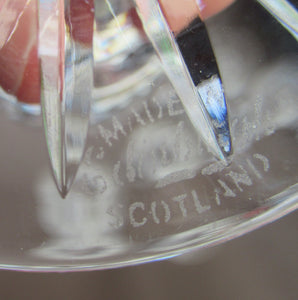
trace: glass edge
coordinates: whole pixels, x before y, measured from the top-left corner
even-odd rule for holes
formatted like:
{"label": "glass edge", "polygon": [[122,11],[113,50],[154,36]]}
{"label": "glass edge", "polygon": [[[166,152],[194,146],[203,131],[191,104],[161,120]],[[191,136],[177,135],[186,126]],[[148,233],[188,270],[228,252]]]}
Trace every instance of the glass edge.
{"label": "glass edge", "polygon": [[[271,207],[264,212],[252,217],[246,221],[227,229],[223,234],[219,234],[217,237],[213,238],[208,241],[199,243],[199,240],[193,240],[188,244],[184,243],[184,245],[178,245],[176,249],[169,251],[165,251],[161,253],[148,255],[144,257],[129,260],[129,259],[112,263],[109,262],[98,265],[79,264],[75,265],[33,266],[24,265],[0,264],[0,270],[8,270],[28,272],[68,272],[93,271],[111,269],[122,267],[133,266],[145,263],[168,259],[190,251],[218,245],[243,235],[279,219],[284,216],[294,211],[298,208],[298,200],[297,183],[273,198],[287,198],[286,199]],[[232,218],[241,218],[248,213],[246,212],[241,214],[230,217]],[[217,222],[212,222],[214,223],[206,224],[207,227]],[[270,201],[271,197],[265,203]],[[291,193],[292,189],[296,190]],[[264,209],[267,206],[263,206]]]}

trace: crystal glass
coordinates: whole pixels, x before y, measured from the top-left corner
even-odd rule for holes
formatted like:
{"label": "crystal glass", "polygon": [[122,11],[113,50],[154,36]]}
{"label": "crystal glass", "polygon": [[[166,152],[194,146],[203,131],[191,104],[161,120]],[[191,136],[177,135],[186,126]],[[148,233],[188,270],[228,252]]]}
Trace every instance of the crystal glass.
{"label": "crystal glass", "polygon": [[[297,1],[263,1],[239,0],[224,11],[202,23],[199,19],[178,35],[172,33],[158,1],[148,0],[134,2],[129,0],[59,1],[30,1],[37,16],[31,34],[36,36],[40,73],[40,103],[26,100],[5,85],[11,73],[1,73],[0,104],[0,170],[1,186],[0,267],[4,269],[47,271],[61,271],[103,269],[168,258],[197,248],[211,246],[241,235],[297,209],[297,164],[298,86]],[[7,62],[4,58],[5,49],[0,40],[0,67],[17,66],[23,58],[19,56]],[[29,81],[35,80],[31,73]]]}

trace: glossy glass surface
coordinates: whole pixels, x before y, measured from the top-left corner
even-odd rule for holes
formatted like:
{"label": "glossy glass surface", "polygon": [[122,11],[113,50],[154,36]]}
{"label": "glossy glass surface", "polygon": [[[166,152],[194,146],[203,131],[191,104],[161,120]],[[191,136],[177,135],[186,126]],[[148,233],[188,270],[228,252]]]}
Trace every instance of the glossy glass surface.
{"label": "glossy glass surface", "polygon": [[[60,80],[63,84],[54,87],[44,81],[42,96],[47,90],[57,95],[43,103],[44,128],[39,104],[33,105],[22,103],[2,88],[0,97],[0,186],[1,190],[0,213],[0,268],[51,271],[62,271],[111,268],[175,256],[191,249],[216,244],[235,237],[274,220],[297,208],[298,185],[297,144],[298,45],[294,33],[271,10],[259,1],[238,1],[222,13],[208,20],[206,26],[224,89],[233,153],[225,159],[218,159],[193,121],[192,108],[177,96],[177,87],[167,72],[165,63],[149,35],[139,22],[144,16],[139,9],[140,20],[133,1],[105,1],[95,0],[94,5],[94,21],[92,47],[85,41],[73,40],[73,33],[64,40],[59,34],[67,35],[67,18],[56,20],[52,26],[45,22],[53,32],[55,40],[45,39],[57,44],[63,40],[71,49],[60,54],[45,51],[45,41],[39,40],[39,52],[44,76],[55,73],[52,78]],[[69,163],[74,165],[73,182],[65,199],[61,197],[50,170],[62,170]],[[45,56],[50,53],[55,59],[63,60],[50,65]],[[67,57],[73,59],[72,70],[66,62]],[[54,108],[47,118],[49,111],[45,103],[50,103]],[[49,144],[48,127],[55,145]],[[56,168],[52,157],[56,153],[58,158]],[[59,161],[62,152],[66,154],[64,162]],[[67,82],[68,77],[73,85],[71,90]],[[61,85],[68,90],[61,94]],[[61,127],[67,128],[60,137]],[[57,24],[64,23],[63,31]],[[39,15],[39,22],[46,20]],[[63,68],[64,77],[58,69]]]}

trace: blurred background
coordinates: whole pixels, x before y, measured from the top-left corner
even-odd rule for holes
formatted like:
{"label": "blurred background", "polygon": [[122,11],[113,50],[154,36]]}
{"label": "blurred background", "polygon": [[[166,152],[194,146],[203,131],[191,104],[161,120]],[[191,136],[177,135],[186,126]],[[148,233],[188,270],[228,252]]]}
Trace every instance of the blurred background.
{"label": "blurred background", "polygon": [[298,245],[297,231],[298,227],[297,211],[281,219],[249,234],[216,247],[169,260],[120,269],[88,272],[52,274],[40,273],[27,273],[8,271],[0,271],[0,299],[122,299],[155,299],[268,299],[272,300],[287,299],[298,299],[298,263],[297,259]]}

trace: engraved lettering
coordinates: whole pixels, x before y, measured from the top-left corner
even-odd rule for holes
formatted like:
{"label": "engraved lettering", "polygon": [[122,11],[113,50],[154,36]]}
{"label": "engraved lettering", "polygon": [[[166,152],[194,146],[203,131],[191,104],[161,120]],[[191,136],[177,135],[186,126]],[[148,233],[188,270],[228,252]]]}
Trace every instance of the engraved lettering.
{"label": "engraved lettering", "polygon": [[252,123],[247,120],[247,117],[244,117],[242,120],[242,136],[247,140],[248,140],[252,137],[253,133],[253,123]]}
{"label": "engraved lettering", "polygon": [[[171,217],[171,214],[169,206],[166,202],[162,201],[160,203],[164,210],[164,222],[167,223],[168,223]],[[154,200],[151,204],[151,211],[150,213],[152,214],[153,220],[156,224],[160,224],[160,220],[158,216],[157,215],[157,202],[155,201]]]}
{"label": "engraved lettering", "polygon": [[159,109],[157,118],[160,119],[164,118],[163,117],[163,113],[162,106],[158,100],[154,97],[152,99],[155,104],[157,105],[158,109]]}
{"label": "engraved lettering", "polygon": [[133,227],[139,227],[145,225],[147,221],[147,218],[145,217],[143,217],[140,221],[136,220],[135,215],[136,210],[138,209],[143,211],[145,210],[145,206],[143,202],[136,202],[132,204],[131,204],[129,208],[129,216],[130,222]]}
{"label": "engraved lettering", "polygon": [[132,141],[128,144],[127,148],[126,157],[126,175],[129,182],[134,182],[136,178],[136,171],[134,167],[133,166],[133,158],[134,148],[134,144]]}
{"label": "engraved lettering", "polygon": [[146,122],[144,121],[139,113],[133,109],[131,109],[131,111],[135,117],[137,122],[143,126],[146,126]]}
{"label": "engraved lettering", "polygon": [[112,145],[111,139],[112,141],[112,139],[117,140],[118,140],[118,133],[120,133],[125,136],[126,136],[126,132],[124,130],[123,126],[119,120],[115,117],[113,117],[112,120],[113,130],[114,130],[113,132],[105,128],[101,125],[99,123],[98,127],[100,134],[105,141],[111,148]]}
{"label": "engraved lettering", "polygon": [[206,167],[202,169],[201,174],[204,175],[211,175],[215,173],[217,173],[223,170],[228,165],[228,161],[220,161],[213,163]]}
{"label": "engraved lettering", "polygon": [[124,184],[120,179],[119,173],[120,171],[120,161],[119,161],[114,165],[113,172],[113,176],[114,182],[118,185],[123,186]]}
{"label": "engraved lettering", "polygon": [[270,168],[270,164],[268,158],[267,159],[264,155],[256,153],[256,154],[253,155],[253,157],[259,160],[263,163],[265,173],[266,172],[268,172]]}
{"label": "engraved lettering", "polygon": [[152,115],[148,107],[148,103],[146,102],[143,103],[143,104],[146,114],[148,118],[151,123],[154,123],[155,120],[154,119],[152,116]]}
{"label": "engraved lettering", "polygon": [[94,146],[89,147],[85,152],[84,157],[84,163],[89,166],[91,163],[92,151],[93,153]]}
{"label": "engraved lettering", "polygon": [[[263,118],[261,117],[262,105],[263,99],[259,96],[258,96],[255,103],[254,107],[255,113],[255,118],[254,123],[255,121],[255,126],[256,128],[260,126],[261,125],[261,121],[259,121]],[[259,131],[256,131],[256,139],[258,142],[259,138],[260,140]]]}
{"label": "engraved lettering", "polygon": [[183,217],[187,217],[187,212],[186,208],[184,204],[184,200],[186,199],[187,195],[188,194],[181,194],[183,195],[176,196],[172,198],[173,201],[178,203],[179,205],[179,207],[183,216]]}
{"label": "engraved lettering", "polygon": [[218,182],[224,190],[225,191],[224,196],[229,197],[236,197],[236,195],[229,187],[225,182],[219,179],[217,180]]}
{"label": "engraved lettering", "polygon": [[[111,216],[113,218],[109,223],[110,225],[116,229],[117,229],[121,228],[124,224],[124,221],[123,214],[121,214],[118,210],[120,209],[115,210],[115,209],[116,208],[112,207],[107,210],[107,214]],[[119,204],[119,208],[124,208],[120,206]]]}
{"label": "engraved lettering", "polygon": [[165,211],[165,215],[164,219],[165,223],[168,223],[171,217],[171,213],[170,210],[169,205],[162,200],[161,203]]}
{"label": "engraved lettering", "polygon": [[246,170],[240,165],[239,164],[239,168],[243,171],[243,173],[233,172],[235,171],[231,171],[225,176],[230,176],[234,182],[237,188],[242,192],[243,190],[239,184],[240,183],[244,184],[245,185],[250,186],[252,185],[252,181],[250,177],[248,175]]}
{"label": "engraved lettering", "polygon": [[154,200],[151,204],[151,210],[153,219],[156,224],[159,224],[160,222],[159,218],[157,216],[156,210],[156,206],[157,206],[155,201]]}
{"label": "engraved lettering", "polygon": [[96,155],[96,159],[101,160],[104,158],[104,151],[103,147],[99,147],[99,151]]}
{"label": "engraved lettering", "polygon": [[[181,102],[177,96],[175,95],[174,97],[172,96],[168,98],[167,106],[168,110],[168,113],[170,117],[180,115],[184,113],[185,112],[183,108],[182,107]],[[175,109],[175,106],[178,106],[178,108],[176,107]]]}
{"label": "engraved lettering", "polygon": [[253,172],[256,176],[257,178],[262,179],[262,175],[260,173],[253,164],[250,159],[246,159],[248,165]]}
{"label": "engraved lettering", "polygon": [[89,177],[86,173],[85,175],[84,173],[82,186],[84,193],[94,196],[98,193],[104,193],[107,189],[107,184],[103,176],[99,175],[93,177]]}
{"label": "engraved lettering", "polygon": [[216,192],[216,196],[215,201],[216,199],[216,203],[219,207],[221,204],[221,202],[218,192]]}
{"label": "engraved lettering", "polygon": [[191,191],[191,192],[194,204],[197,212],[200,214],[208,210],[210,210],[211,206],[209,205],[203,206],[200,202],[198,198],[197,192],[194,190]]}

